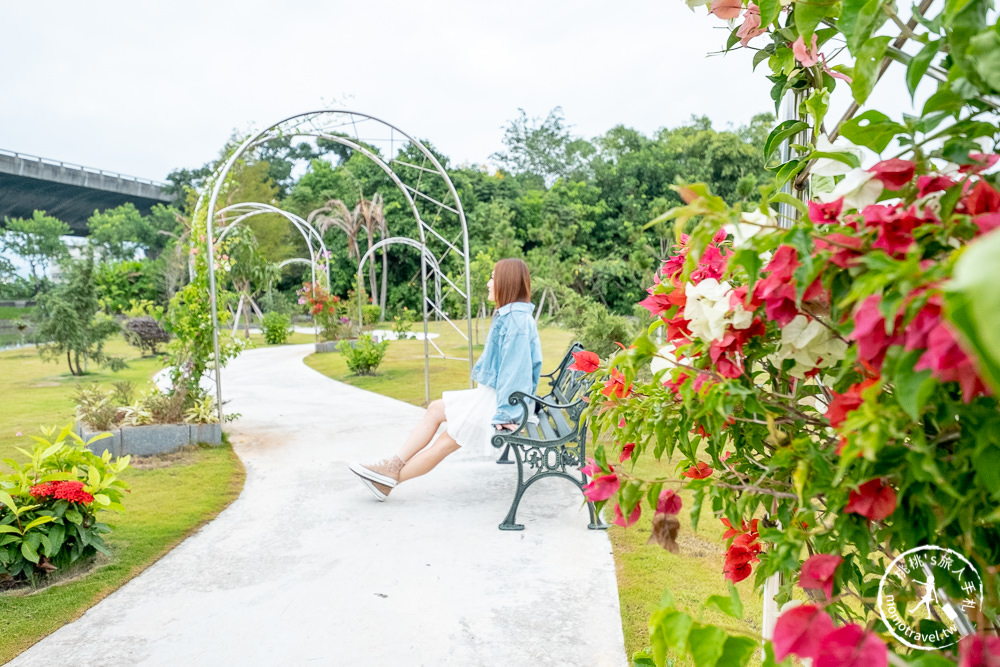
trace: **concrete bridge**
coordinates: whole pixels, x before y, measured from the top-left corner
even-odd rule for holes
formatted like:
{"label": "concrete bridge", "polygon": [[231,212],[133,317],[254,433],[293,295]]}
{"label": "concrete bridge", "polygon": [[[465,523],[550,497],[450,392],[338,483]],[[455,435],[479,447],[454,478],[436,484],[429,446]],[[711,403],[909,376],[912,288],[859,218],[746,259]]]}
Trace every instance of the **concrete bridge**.
{"label": "concrete bridge", "polygon": [[157,203],[169,204],[174,198],[165,192],[166,183],[132,177],[116,173],[0,149],[0,221],[5,217],[30,218],[35,210],[41,210],[69,224],[73,234],[87,235],[86,221],[95,211],[115,207],[131,201],[144,215]]}

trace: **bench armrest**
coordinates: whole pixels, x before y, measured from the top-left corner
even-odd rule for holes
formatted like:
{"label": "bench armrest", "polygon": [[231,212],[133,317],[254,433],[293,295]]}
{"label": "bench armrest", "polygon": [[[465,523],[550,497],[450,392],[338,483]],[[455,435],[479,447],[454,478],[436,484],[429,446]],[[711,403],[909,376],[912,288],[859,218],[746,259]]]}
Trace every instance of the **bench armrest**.
{"label": "bench armrest", "polygon": [[523,409],[522,417],[516,428],[511,431],[498,431],[491,440],[494,447],[500,447],[504,445],[503,436],[513,436],[524,431],[528,421],[529,413],[526,401],[530,400],[537,404],[553,409],[566,410],[573,408],[583,403],[582,398],[567,404],[563,404],[518,391],[514,391],[509,398],[510,405],[521,405]]}

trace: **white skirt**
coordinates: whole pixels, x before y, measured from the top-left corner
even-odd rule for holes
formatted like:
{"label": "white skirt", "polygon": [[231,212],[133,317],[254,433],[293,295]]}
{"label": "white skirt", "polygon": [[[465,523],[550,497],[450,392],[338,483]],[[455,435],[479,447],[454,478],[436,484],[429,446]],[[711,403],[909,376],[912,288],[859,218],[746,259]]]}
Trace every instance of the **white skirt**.
{"label": "white skirt", "polygon": [[486,456],[495,451],[490,442],[495,430],[491,422],[497,408],[496,393],[492,387],[481,385],[474,389],[443,392],[442,397],[444,404],[447,433],[461,446]]}

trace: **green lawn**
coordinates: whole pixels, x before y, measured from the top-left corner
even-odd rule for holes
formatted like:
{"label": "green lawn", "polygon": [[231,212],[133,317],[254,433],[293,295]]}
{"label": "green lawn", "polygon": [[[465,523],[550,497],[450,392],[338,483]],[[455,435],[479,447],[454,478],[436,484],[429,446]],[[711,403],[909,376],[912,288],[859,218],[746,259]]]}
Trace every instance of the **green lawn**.
{"label": "green lawn", "polygon": [[[131,485],[124,514],[104,513],[101,517],[115,529],[107,541],[114,555],[101,561],[93,571],[36,593],[10,592],[0,595],[0,665],[82,613],[145,569],[232,502],[242,488],[245,471],[230,447],[193,448],[175,455],[139,460],[121,476]],[[14,448],[31,446],[30,435],[39,433],[39,426],[66,424],[73,420],[74,404],[71,400],[78,385],[96,382],[133,381],[140,391],[147,389],[151,375],[161,368],[160,358],[142,358],[121,339],[110,342],[109,352],[127,357],[130,368],[117,373],[99,372],[80,378],[71,377],[64,363],[43,362],[34,348],[0,352],[0,395],[5,396],[4,409],[0,415],[0,458],[25,458]]]}
{"label": "green lawn", "polygon": [[[651,515],[647,508],[638,523],[628,529],[612,526],[609,530],[616,566],[626,650],[629,656],[648,645],[648,619],[658,607],[663,591],[670,588],[676,605],[697,617],[700,603],[712,594],[728,595],[728,586],[722,572],[725,545],[721,537],[724,528],[707,507],[703,509],[697,534],[691,530],[690,511],[693,496],[682,490],[684,505],[680,516],[681,528],[678,538],[680,553],[675,555],[646,542],[650,535]],[[419,341],[392,342],[376,377],[351,376],[341,355],[336,353],[314,354],[306,358],[307,365],[334,379],[417,405],[424,405],[424,382],[423,343]],[[705,611],[703,621],[735,630],[758,633],[761,622],[761,599],[754,591],[751,578],[738,585],[747,615],[742,624],[714,610]],[[468,364],[457,361],[431,359],[431,399],[438,397],[442,391],[468,387]],[[555,367],[573,339],[573,334],[560,329],[547,327],[540,330],[545,373]],[[443,334],[434,341],[450,356],[464,357],[468,349],[464,340],[448,324],[432,323],[429,330]],[[672,465],[645,459],[636,469],[636,475],[652,478],[670,477],[676,474]],[[480,321],[480,340],[485,339],[486,323]],[[694,664],[680,659],[676,665]],[[464,332],[464,322],[457,324]]]}

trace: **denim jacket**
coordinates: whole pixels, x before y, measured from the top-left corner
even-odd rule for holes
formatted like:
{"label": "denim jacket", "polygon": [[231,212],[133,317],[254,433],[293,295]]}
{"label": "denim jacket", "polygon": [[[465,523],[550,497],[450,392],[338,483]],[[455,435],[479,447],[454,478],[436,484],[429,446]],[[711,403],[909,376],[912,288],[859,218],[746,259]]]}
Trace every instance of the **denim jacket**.
{"label": "denim jacket", "polygon": [[515,423],[520,421],[522,411],[519,405],[512,405],[507,401],[512,392],[517,391],[533,394],[540,378],[542,362],[541,347],[536,325],[532,315],[535,305],[525,302],[512,302],[498,309],[495,314],[485,342],[484,350],[472,371],[472,380],[495,389],[497,396],[497,409],[491,421],[492,424]]}

